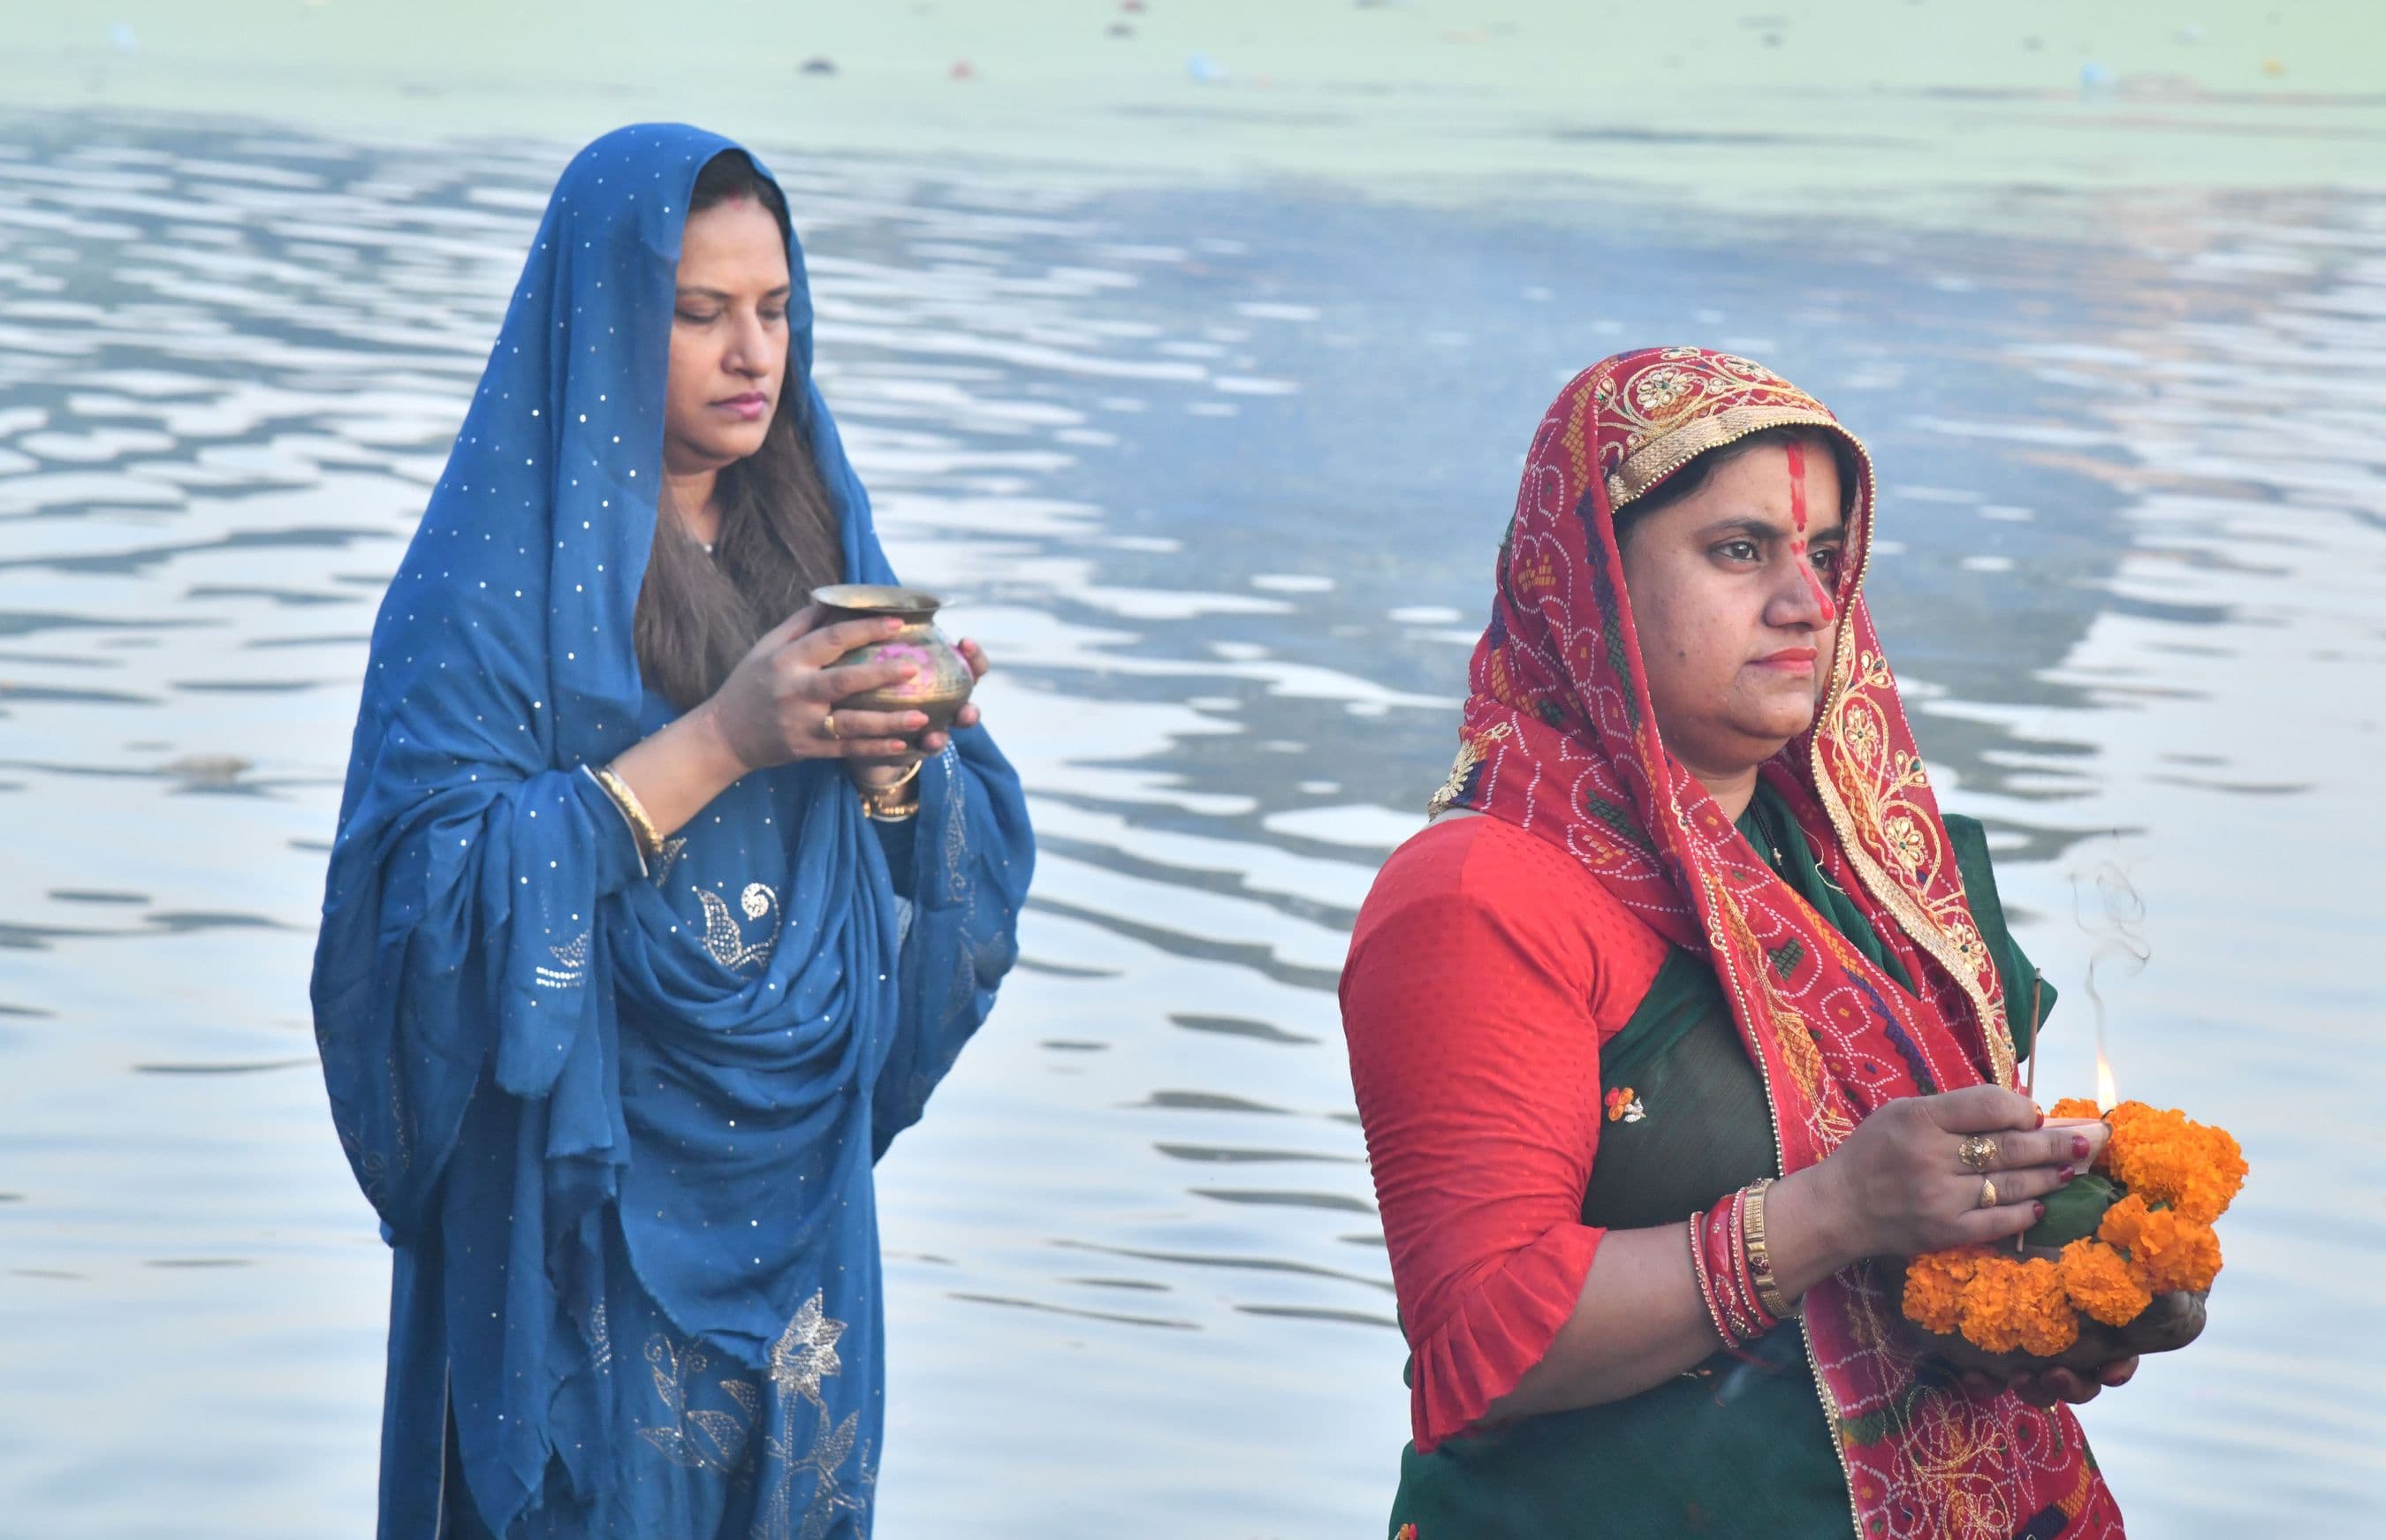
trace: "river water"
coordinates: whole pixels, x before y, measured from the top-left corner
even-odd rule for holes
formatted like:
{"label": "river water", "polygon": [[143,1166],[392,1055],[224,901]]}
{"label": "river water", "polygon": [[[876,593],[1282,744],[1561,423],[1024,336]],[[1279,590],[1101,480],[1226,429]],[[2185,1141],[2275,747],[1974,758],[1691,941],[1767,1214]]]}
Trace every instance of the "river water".
{"label": "river water", "polygon": [[[2372,812],[2386,640],[2386,201],[2356,195],[2003,194],[1961,234],[1852,219],[1695,216],[1595,195],[1435,208],[1269,184],[1166,194],[881,162],[780,160],[814,272],[822,370],[898,565],[998,658],[984,706],[1028,784],[1044,852],[1016,972],[988,1029],[880,1171],[891,1348],[881,1534],[1305,1536],[1379,1534],[1406,1421],[1400,1345],[1331,991],[1354,908],[1447,766],[1464,666],[1526,439],[1562,380],[1619,346],[1693,340],[1755,355],[1827,399],[1874,446],[1886,489],[1872,597],[1947,802],[1989,821],[2025,939],[2068,998],[2050,1031],[2041,1096],[2089,1089],[2091,958],[2121,1089],[2233,1127],[2253,1161],[2205,1339],[2084,1413],[2122,1507],[2148,1535],[2369,1534],[2386,1467],[2380,1349],[2362,1321],[2381,1242],[2380,992],[2367,962],[2386,918],[2386,845]],[[563,145],[390,147],[208,120],[114,114],[14,121],[0,138],[0,1535],[327,1537],[368,1532],[386,1257],[328,1128],[305,1002],[313,921],[370,622],[478,373]],[[2098,901],[2120,874],[2143,905],[2129,927]]]}

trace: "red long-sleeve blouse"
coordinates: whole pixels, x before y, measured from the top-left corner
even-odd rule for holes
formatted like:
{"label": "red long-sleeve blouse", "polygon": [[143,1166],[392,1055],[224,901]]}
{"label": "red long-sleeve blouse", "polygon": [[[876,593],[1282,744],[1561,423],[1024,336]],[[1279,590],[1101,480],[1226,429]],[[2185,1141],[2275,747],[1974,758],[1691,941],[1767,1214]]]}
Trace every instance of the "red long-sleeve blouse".
{"label": "red long-sleeve blouse", "polygon": [[1340,987],[1345,1031],[1403,1326],[1413,1353],[1412,1421],[1420,1452],[1466,1429],[1539,1360],[1576,1306],[1601,1235],[1579,1218],[1601,1127],[1601,1049],[1639,1006],[1669,947],[1567,854],[1502,820],[1476,817],[1442,820],[1408,841],[1382,870],[1359,916]]}

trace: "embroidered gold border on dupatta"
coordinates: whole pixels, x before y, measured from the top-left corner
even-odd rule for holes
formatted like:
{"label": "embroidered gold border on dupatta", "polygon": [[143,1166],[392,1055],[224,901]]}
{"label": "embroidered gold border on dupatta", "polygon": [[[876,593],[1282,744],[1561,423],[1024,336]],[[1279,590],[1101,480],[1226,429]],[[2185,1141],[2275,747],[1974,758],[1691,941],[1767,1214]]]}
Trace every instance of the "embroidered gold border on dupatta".
{"label": "embroidered gold border on dupatta", "polygon": [[1711,417],[1699,418],[1647,442],[1626,457],[1619,470],[1605,479],[1612,511],[1619,511],[1700,454],[1777,426],[1810,426],[1824,430],[1852,444],[1869,469],[1869,460],[1861,444],[1825,410],[1769,405],[1747,405],[1731,407]]}
{"label": "embroidered gold border on dupatta", "polygon": [[[1923,828],[1940,827],[1936,808],[1910,801],[1906,793],[1928,789],[1928,774],[1918,757],[1905,767],[1879,763],[1889,737],[1879,727],[1850,729],[1849,722],[1859,703],[1883,719],[1898,709],[1885,658],[1873,653],[1853,657],[1852,603],[1842,621],[1832,681],[1811,747],[1809,768],[1816,794],[1858,878],[1915,944],[1924,949],[1958,983],[1973,1005],[1995,1084],[2013,1087],[2017,1056],[2003,1000],[1993,982],[1993,965],[1973,920],[1967,893],[1949,850],[1935,853],[1951,891],[1933,904],[1914,875],[1901,881],[1890,866],[1892,820],[1903,817]],[[1842,757],[1845,771],[1835,773],[1826,750]],[[1918,873],[1918,863],[1900,862],[1911,873]]]}

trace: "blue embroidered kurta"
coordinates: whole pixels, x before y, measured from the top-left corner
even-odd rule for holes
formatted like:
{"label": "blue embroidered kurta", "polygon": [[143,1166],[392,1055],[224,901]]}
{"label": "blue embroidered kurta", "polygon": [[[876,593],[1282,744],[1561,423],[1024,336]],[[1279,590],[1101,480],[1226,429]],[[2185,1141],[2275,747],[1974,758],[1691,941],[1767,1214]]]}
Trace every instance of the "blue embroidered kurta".
{"label": "blue embroidered kurta", "polygon": [[[641,684],[631,628],[654,527],[674,276],[688,194],[704,163],[736,145],[682,125],[622,129],[584,149],[559,180],[452,455],[377,620],[330,873],[311,995],[338,1134],[395,1253],[380,1526],[385,1540],[459,1534],[823,1537],[866,1534],[882,1409],[881,1306],[872,1167],[979,1026],[1011,962],[1034,847],[1016,776],[981,729],[923,767],[920,814],[908,838],[875,838],[840,765],[810,761],[747,776],[712,803],[648,867],[617,810],[587,772],[670,720],[671,707]],[[895,582],[831,417],[811,382],[811,311],[799,247],[790,238],[790,400],[838,513],[848,581]]]}

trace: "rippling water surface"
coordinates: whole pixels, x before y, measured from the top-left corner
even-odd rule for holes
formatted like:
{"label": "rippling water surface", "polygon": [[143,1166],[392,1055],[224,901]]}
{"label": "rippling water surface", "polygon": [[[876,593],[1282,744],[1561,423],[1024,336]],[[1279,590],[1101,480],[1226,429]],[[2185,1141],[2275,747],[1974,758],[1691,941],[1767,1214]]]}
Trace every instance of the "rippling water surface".
{"label": "rippling water surface", "polygon": [[[999,660],[984,703],[1030,787],[1045,855],[1015,975],[988,1030],[881,1171],[892,1342],[884,1534],[1312,1536],[1379,1534],[1406,1416],[1388,1279],[1331,992],[1355,906],[1443,769],[1494,545],[1529,428],[1572,369],[1626,344],[1695,339],[1757,355],[1827,398],[1874,444],[1887,488],[1874,600],[1949,802],[1989,820],[2030,944],[2066,991],[2040,1089],[2084,1091],[2092,1032],[2084,969],[2109,933],[2093,879],[2125,870],[2145,903],[2149,969],[2099,971],[2122,1089],[2231,1124],[2254,1161],[2206,1339],[2086,1416],[2121,1502],[2145,1534],[2373,1534],[2386,1428],[2367,1305],[2381,1245],[2380,991],[2367,963],[2386,912],[2376,792],[2386,612],[2386,205],[2353,198],[2007,199],[1966,238],[1831,221],[1742,223],[1592,202],[1451,212],[1259,189],[1176,197],[797,159],[781,163],[813,262],[823,371],[898,563]],[[386,1261],[324,1117],[304,995],[314,917],[369,623],[475,380],[562,147],[384,149],[223,124],[118,118],[16,122],[0,145],[0,1534],[322,1537],[369,1529]]]}

